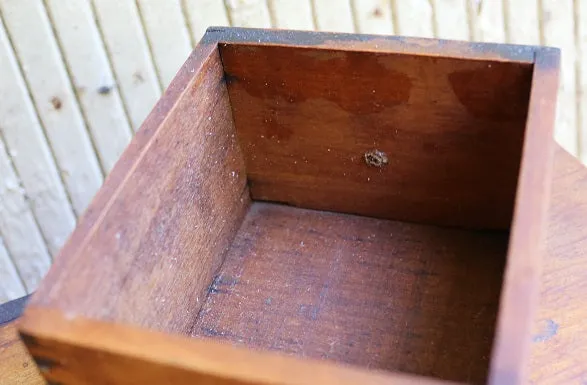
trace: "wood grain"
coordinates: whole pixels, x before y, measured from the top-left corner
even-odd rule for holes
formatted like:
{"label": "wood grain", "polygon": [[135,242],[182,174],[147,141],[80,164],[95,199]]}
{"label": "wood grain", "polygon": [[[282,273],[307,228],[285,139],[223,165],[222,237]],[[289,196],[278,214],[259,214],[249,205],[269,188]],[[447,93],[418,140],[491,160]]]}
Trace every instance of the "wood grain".
{"label": "wood grain", "polygon": [[543,37],[542,44],[560,47],[564,54],[561,58],[561,72],[557,113],[557,123],[555,133],[555,138],[562,147],[573,153],[577,153],[579,146],[579,137],[577,127],[576,80],[576,49],[574,19],[574,0],[541,0],[541,26],[543,30]]}
{"label": "wood grain", "polygon": [[69,0],[46,0],[45,6],[59,43],[78,102],[86,119],[89,130],[92,136],[95,149],[103,170],[106,175],[112,168],[130,141],[132,133],[108,59],[89,3],[85,1]]}
{"label": "wood grain", "polygon": [[316,24],[316,29],[320,31],[341,32],[354,32],[355,28],[352,11],[351,1],[347,0],[343,1],[337,0],[312,0]]}
{"label": "wood grain", "polygon": [[[2,300],[14,299],[9,294],[14,293],[20,293],[24,289],[28,292],[34,291],[51,264],[51,258],[49,252],[46,248],[41,232],[26,199],[24,191],[12,166],[4,144],[0,136],[0,174],[2,178],[2,184],[0,188],[0,233],[6,253],[2,276],[9,275],[12,262],[18,270],[18,274],[14,277],[15,282],[11,284],[11,279],[2,280],[3,291]],[[8,253],[12,258],[8,259]]]}
{"label": "wood grain", "polygon": [[[249,200],[243,163],[236,141],[220,59],[216,49],[204,45],[188,62],[122,158],[57,260],[32,302],[36,304],[55,307],[66,313],[146,326],[171,332],[184,332],[189,329],[200,307],[213,273],[221,263],[224,250],[231,242]],[[171,311],[180,307],[185,310],[178,313]]]}
{"label": "wood grain", "polygon": [[[523,64],[462,60],[387,53],[369,55],[365,53],[279,46],[227,44],[220,47],[227,78],[233,114],[240,142],[244,152],[252,199],[281,202],[303,207],[423,223],[482,228],[509,228],[518,173],[531,77],[530,67]],[[379,168],[366,165],[364,155],[374,149],[388,154],[390,164]]]}
{"label": "wood grain", "polygon": [[554,144],[552,140],[555,122],[556,106],[556,93],[559,76],[560,51],[556,49],[544,48],[536,52],[526,131],[519,177],[506,266],[504,277],[494,344],[492,354],[489,383],[493,385],[522,384],[527,383],[527,366],[530,350],[529,344],[531,325],[535,309],[544,252],[547,217],[551,185]]}
{"label": "wood grain", "polygon": [[[34,103],[36,112],[44,127],[43,139],[47,137],[59,169],[61,179],[65,186],[74,211],[78,216],[84,211],[103,181],[103,175],[68,75],[47,14],[42,2],[33,0],[14,1],[0,0],[0,11],[9,32],[9,37],[19,62],[28,90],[27,101],[30,96]],[[50,249],[59,250],[72,228],[67,225],[73,224],[67,211],[58,211],[52,219],[52,226],[60,226],[56,219],[60,214],[69,230],[55,241],[49,238]],[[47,73],[36,70],[41,62]],[[22,20],[28,20],[34,27],[24,24]]]}
{"label": "wood grain", "polygon": [[117,82],[132,128],[136,131],[139,127],[161,95],[161,89],[156,74],[155,68],[150,55],[148,43],[143,29],[135,1],[110,1],[90,0],[93,8],[94,16],[99,27]]}
{"label": "wood grain", "polygon": [[[269,385],[278,384],[289,385],[330,384],[351,385],[360,384],[437,385],[448,384],[442,381],[421,377],[370,371],[309,360],[303,361],[282,355],[254,352],[227,346],[221,343],[191,339],[114,324],[99,322],[77,317],[65,319],[61,313],[45,309],[29,308],[26,316],[21,322],[20,329],[35,358],[45,369],[44,374],[49,381],[70,385],[79,385],[98,382],[116,385],[144,384],[148,383],[182,385],[200,384],[207,385]],[[31,321],[39,315],[44,321],[40,324]],[[33,338],[28,334],[29,328],[36,330]],[[76,359],[64,361],[59,357],[76,357]]]}
{"label": "wood grain", "polygon": [[[385,275],[415,269],[424,261],[423,272],[406,275],[396,289],[368,292],[363,302],[384,312],[377,319],[398,316],[397,329],[387,329],[377,321],[374,327],[398,339],[380,352],[383,360],[371,365],[462,381],[485,381],[504,259],[507,254],[489,384],[522,384],[541,253],[541,239],[547,205],[559,51],[530,47],[526,49],[406,39],[386,39],[350,35],[212,28],[188,62],[189,75],[184,67],[160,105],[174,105],[160,114],[157,108],[145,124],[146,135],[137,138],[127,152],[94,205],[58,259],[32,302],[32,313],[48,307],[56,324],[83,317],[183,334],[193,331],[198,319],[205,295],[215,288],[214,272],[222,265],[225,255],[280,254],[293,250],[289,238],[295,226],[294,214],[257,215],[258,204],[249,213],[259,225],[241,227],[242,241],[233,242],[249,204],[249,184],[252,198],[405,221],[477,229],[508,230],[513,216],[509,246],[505,237],[485,241],[421,227],[381,225],[388,233],[400,232],[407,265],[380,269]],[[83,352],[62,339],[41,343],[43,354]],[[374,248],[365,253],[378,260],[399,246],[379,235]],[[346,261],[361,242],[339,249],[343,273],[348,270]],[[338,227],[376,231],[371,224],[335,221]],[[319,306],[301,303],[310,319],[318,317]],[[473,318],[471,329],[454,320],[455,313]],[[337,231],[318,217],[318,234]],[[438,284],[438,277],[462,283],[464,288]],[[391,297],[398,300],[391,310],[377,301]],[[28,319],[25,334],[35,336],[35,322]],[[321,244],[310,255],[333,254]],[[286,232],[263,232],[258,228],[281,226]],[[478,269],[473,254],[481,261],[498,264]],[[63,373],[79,377],[81,367],[74,366]],[[333,264],[316,268],[319,273],[335,270]],[[456,57],[462,49],[476,59]],[[232,298],[223,308],[240,308]],[[442,347],[440,352],[429,347],[430,339]],[[417,291],[429,284],[432,296]],[[371,327],[370,322],[358,321],[358,329]],[[483,311],[488,312],[480,325],[476,320]],[[445,255],[438,265],[428,259]],[[256,274],[268,280],[267,268]],[[362,272],[364,278],[386,279]],[[357,363],[353,352],[344,358]],[[138,365],[136,358],[128,358],[130,365]],[[402,323],[413,327],[399,332]],[[33,351],[38,342],[27,340]],[[90,329],[102,325],[91,320]],[[342,294],[341,303],[353,297]],[[492,283],[476,285],[484,278]],[[428,281],[420,276],[439,276]],[[362,52],[361,43],[372,48]],[[491,256],[478,257],[481,250]]]}
{"label": "wood grain", "polygon": [[15,321],[10,323],[0,324],[0,383],[8,385],[42,385],[46,384],[39,372],[33,360],[26,349],[23,343],[18,337],[17,325]]}
{"label": "wood grain", "polygon": [[559,147],[556,153],[547,238],[547,248],[544,260],[539,308],[534,320],[532,351],[530,365],[530,383],[535,384],[555,385],[584,384],[587,380],[587,302],[587,169],[575,158]]}
{"label": "wood grain", "polygon": [[205,33],[209,25],[219,26],[229,26],[230,24],[225,5],[223,1],[211,0],[182,0],[182,6],[192,37],[192,44],[198,42]]}
{"label": "wood grain", "polygon": [[[75,216],[59,174],[59,170],[57,166],[34,105],[30,98],[24,78],[13,50],[3,22],[0,19],[0,72],[4,75],[0,76],[0,97],[3,101],[0,105],[0,133],[8,156],[7,161],[11,163],[18,175],[24,191],[29,198],[30,208],[42,233],[40,248],[32,237],[27,239],[27,235],[36,233],[27,231],[15,233],[4,228],[2,232],[6,242],[13,244],[12,248],[22,251],[29,249],[29,245],[38,250],[49,249],[50,253],[57,253],[75,226]],[[8,172],[3,170],[3,188],[9,191],[18,187],[19,182],[14,183]],[[18,222],[29,215],[10,215],[4,213],[0,216],[3,220]],[[49,258],[47,252],[38,254],[41,263],[47,263]],[[14,258],[19,258],[23,261],[29,257],[15,253]],[[4,170],[11,167],[6,161],[2,160]],[[6,204],[10,201],[3,197],[1,203]]]}
{"label": "wood grain", "polygon": [[185,60],[192,48],[190,37],[182,11],[180,1],[137,0],[137,4],[144,30],[148,40],[151,53],[158,75],[160,82],[165,89],[168,86]]}
{"label": "wood grain", "polygon": [[508,239],[507,232],[479,232],[450,229],[295,208],[267,203],[254,203],[247,215],[223,264],[210,287],[208,295],[191,335],[216,339],[255,349],[278,351],[304,358],[320,359],[369,368],[414,374],[467,383],[485,383],[488,368]]}
{"label": "wood grain", "polygon": [[352,0],[353,10],[357,24],[357,32],[364,33],[387,34],[394,34],[393,11],[392,0]]}
{"label": "wood grain", "polygon": [[3,282],[0,286],[0,303],[4,303],[14,298],[18,298],[26,294],[26,289],[22,280],[18,273],[15,263],[10,257],[6,248],[2,237],[0,237],[0,282]]}
{"label": "wood grain", "polygon": [[[534,384],[565,385],[584,382],[587,358],[587,325],[584,321],[587,317],[587,288],[584,284],[587,280],[586,256],[587,240],[584,236],[585,222],[587,215],[587,170],[575,158],[557,146],[552,183],[553,190],[549,213],[547,252],[544,261],[539,309],[534,321],[534,342],[532,346],[530,383]],[[29,378],[26,372],[34,365],[21,365],[30,359],[26,350],[16,339],[16,333],[10,332],[0,345],[14,346],[14,350],[0,350],[0,365],[4,365],[0,371],[0,379],[4,382],[8,378],[22,381],[18,385],[34,385],[43,383],[33,377]],[[16,361],[10,361],[11,352],[15,352]]]}

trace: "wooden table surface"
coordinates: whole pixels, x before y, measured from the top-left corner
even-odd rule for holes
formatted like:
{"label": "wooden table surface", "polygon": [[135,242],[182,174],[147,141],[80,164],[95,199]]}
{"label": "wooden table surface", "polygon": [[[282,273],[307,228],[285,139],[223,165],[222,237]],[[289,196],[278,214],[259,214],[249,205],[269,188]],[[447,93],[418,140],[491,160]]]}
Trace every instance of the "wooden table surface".
{"label": "wooden table surface", "polygon": [[[540,306],[535,319],[531,366],[531,384],[548,384],[583,385],[587,384],[587,169],[562,149],[557,148],[556,155],[547,244],[547,254],[544,259]],[[0,384],[15,385],[43,384],[34,364],[16,334],[15,321],[0,326]]]}

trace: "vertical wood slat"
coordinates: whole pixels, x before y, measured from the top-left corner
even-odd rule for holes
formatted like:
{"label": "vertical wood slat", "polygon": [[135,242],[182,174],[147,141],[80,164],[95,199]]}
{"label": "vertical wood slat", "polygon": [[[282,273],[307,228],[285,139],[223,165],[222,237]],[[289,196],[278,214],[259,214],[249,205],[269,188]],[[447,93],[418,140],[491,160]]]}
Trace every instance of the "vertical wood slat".
{"label": "vertical wood slat", "polygon": [[225,0],[231,22],[231,25],[241,27],[271,28],[271,21],[269,11],[265,0]]}
{"label": "vertical wood slat", "polygon": [[91,0],[95,14],[117,81],[131,124],[134,130],[138,129],[161,95],[160,87],[150,53],[149,48],[141,23],[136,4],[133,0]]}
{"label": "vertical wood slat", "polygon": [[540,30],[538,10],[539,8],[539,0],[507,0],[505,3],[505,12],[507,28],[506,31],[506,40],[508,43],[538,45],[540,44]]}
{"label": "vertical wood slat", "polygon": [[138,0],[137,2],[143,23],[147,38],[150,43],[153,60],[163,87],[167,87],[191,51],[191,45],[189,32],[186,26],[179,0]]}
{"label": "vertical wood slat", "polygon": [[316,24],[316,29],[321,31],[340,32],[354,32],[355,29],[352,10],[350,0],[313,0]]}
{"label": "vertical wood slat", "polygon": [[86,117],[96,148],[101,165],[105,172],[109,172],[130,141],[132,134],[104,48],[88,1],[72,0],[45,0],[46,7],[67,63],[72,83]]}
{"label": "vertical wood slat", "polygon": [[5,247],[2,237],[0,237],[0,304],[23,296],[27,294],[26,290],[17,272],[16,268]]}
{"label": "vertical wood slat", "polygon": [[578,96],[577,105],[579,106],[578,113],[578,120],[577,129],[580,140],[580,154],[582,162],[587,164],[587,2],[583,0],[575,1],[575,19],[577,22],[576,28],[577,34],[577,73],[578,77],[577,86],[577,98]]}
{"label": "vertical wood slat", "polygon": [[468,21],[468,5],[467,0],[433,0],[432,3],[434,5],[435,17],[434,23],[435,23],[436,34],[438,38],[447,39],[466,40],[470,40],[470,27]]}
{"label": "vertical wood slat", "polygon": [[200,40],[209,26],[228,26],[230,25],[225,5],[222,0],[182,0],[184,15],[186,17],[191,34],[193,43],[196,43]]}
{"label": "vertical wood slat", "polygon": [[357,28],[359,33],[386,34],[393,34],[394,30],[392,6],[391,0],[354,0],[353,8],[357,22]]}
{"label": "vertical wood slat", "polygon": [[[2,179],[0,183],[0,233],[4,242],[1,246],[11,254],[27,292],[35,290],[39,282],[48,269],[51,261],[43,240],[25,197],[25,192],[22,188],[11,164],[4,142],[0,138],[0,175]],[[0,286],[4,287],[1,291],[19,293],[18,286],[9,285],[5,281],[0,281]],[[6,274],[11,273],[6,270]],[[4,276],[5,272],[0,275]]]}
{"label": "vertical wood slat", "polygon": [[470,20],[472,27],[472,36],[474,41],[502,43],[506,41],[505,23],[504,16],[504,7],[503,0],[477,0],[469,2],[470,8]]}
{"label": "vertical wood slat", "polygon": [[295,2],[290,0],[268,0],[269,9],[275,23],[275,27],[283,29],[311,30],[315,29],[312,12],[312,8],[310,0],[296,0]]}
{"label": "vertical wood slat", "polygon": [[577,108],[576,103],[576,70],[575,66],[576,52],[574,29],[574,13],[573,0],[541,0],[542,8],[541,14],[544,44],[561,48],[561,71],[556,124],[555,137],[559,144],[573,154],[578,154]]}
{"label": "vertical wood slat", "polygon": [[429,0],[412,0],[408,1],[400,0],[395,0],[394,7],[394,11],[396,14],[396,32],[401,35],[420,37],[434,37],[433,16],[433,9]]}
{"label": "vertical wood slat", "polygon": [[102,182],[102,174],[74,94],[45,10],[41,0],[22,0],[18,1],[0,0],[0,9],[14,49],[22,67],[24,75],[47,136],[55,155],[60,172],[75,211],[79,216],[87,206]]}
{"label": "vertical wood slat", "polygon": [[[4,25],[0,19],[0,101],[0,136],[4,140],[9,154],[21,180],[33,212],[45,239],[48,248],[52,255],[56,254],[75,225],[75,217],[62,184],[48,144],[27,91],[26,86],[10,44]],[[13,245],[12,249],[25,246],[33,241],[17,237],[21,241],[14,241],[6,231],[3,238],[7,244]],[[14,253],[13,258],[27,261],[31,258]],[[4,173],[0,173],[0,185],[8,180]],[[5,220],[16,221],[19,219],[6,216]],[[24,242],[22,246],[18,246],[18,242]]]}

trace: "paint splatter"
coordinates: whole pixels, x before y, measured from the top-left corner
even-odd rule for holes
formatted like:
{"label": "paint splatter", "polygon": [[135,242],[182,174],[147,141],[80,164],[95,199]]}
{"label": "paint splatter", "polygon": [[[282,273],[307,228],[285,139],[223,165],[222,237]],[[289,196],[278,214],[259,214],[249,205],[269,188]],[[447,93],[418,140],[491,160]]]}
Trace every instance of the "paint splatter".
{"label": "paint splatter", "polygon": [[559,325],[554,320],[548,319],[543,322],[545,326],[542,328],[542,332],[538,334],[533,337],[533,342],[537,343],[540,342],[545,342],[549,340],[557,334],[559,329]]}

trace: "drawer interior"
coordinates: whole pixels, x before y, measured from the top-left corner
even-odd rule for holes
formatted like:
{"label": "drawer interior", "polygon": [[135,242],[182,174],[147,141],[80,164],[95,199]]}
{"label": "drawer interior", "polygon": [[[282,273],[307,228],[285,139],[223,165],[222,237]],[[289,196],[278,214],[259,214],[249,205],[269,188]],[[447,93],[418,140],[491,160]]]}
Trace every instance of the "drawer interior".
{"label": "drawer interior", "polygon": [[64,314],[148,328],[170,333],[378,370],[408,373],[467,383],[486,383],[490,364],[506,264],[510,264],[508,249],[524,139],[533,66],[527,62],[451,57],[324,48],[255,43],[222,43],[192,55],[106,182],[31,302],[33,306],[58,309]]}
{"label": "drawer interior", "polygon": [[493,338],[508,237],[507,232],[453,229],[298,208],[271,203],[253,202],[220,268],[215,275],[190,333],[194,336],[214,339],[255,349],[277,351],[301,357],[328,360],[369,368],[403,372],[468,383],[485,383]]}

